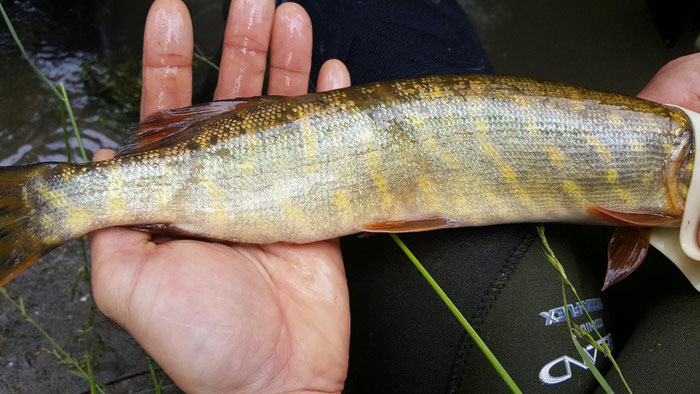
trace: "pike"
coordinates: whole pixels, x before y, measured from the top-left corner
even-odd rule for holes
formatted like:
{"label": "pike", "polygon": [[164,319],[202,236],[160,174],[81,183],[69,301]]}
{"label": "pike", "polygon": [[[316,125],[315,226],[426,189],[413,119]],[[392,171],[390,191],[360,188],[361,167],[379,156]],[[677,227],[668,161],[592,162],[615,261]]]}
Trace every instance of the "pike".
{"label": "pike", "polygon": [[[114,159],[86,164],[46,163],[0,168],[0,284],[6,283],[53,248],[96,229],[113,226],[126,226],[156,233],[248,243],[309,242],[361,232],[403,232],[520,222],[575,222],[624,226],[616,231],[609,246],[607,286],[625,277],[644,259],[650,240],[672,258],[700,290],[700,265],[684,254],[700,259],[700,251],[694,239],[678,250],[678,230],[664,229],[656,237],[649,232],[651,226],[680,226],[689,194],[697,193],[691,184],[695,152],[693,125],[700,127],[699,115],[687,110],[612,93],[523,78],[488,76],[434,76],[378,83],[295,97],[262,97],[215,102],[156,113],[137,126]],[[698,210],[684,224],[685,234],[696,234]]]}

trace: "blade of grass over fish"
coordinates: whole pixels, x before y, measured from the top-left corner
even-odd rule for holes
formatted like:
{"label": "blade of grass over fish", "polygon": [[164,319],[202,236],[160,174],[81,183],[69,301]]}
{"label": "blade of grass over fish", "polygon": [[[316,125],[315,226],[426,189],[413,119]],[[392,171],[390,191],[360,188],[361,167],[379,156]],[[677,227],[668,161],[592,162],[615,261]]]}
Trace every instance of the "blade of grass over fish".
{"label": "blade of grass over fish", "polygon": [[564,304],[564,310],[568,327],[570,332],[571,339],[577,351],[584,362],[605,392],[609,394],[613,394],[613,390],[594,364],[589,355],[579,343],[577,337],[573,333],[571,322],[567,306],[566,289],[563,277],[561,280],[563,302]]}
{"label": "blade of grass over fish", "polygon": [[[610,360],[621,379],[628,392],[633,393],[619,366],[613,356],[611,350],[596,327],[593,323],[593,319],[588,311],[585,307],[577,291],[566,275],[564,268],[555,255],[548,242],[545,236],[544,225],[538,225],[536,228],[544,248],[544,253],[546,258],[559,274],[563,283],[567,284],[576,298],[579,304],[584,311],[596,334],[601,341],[600,345],[594,340],[592,341],[596,347],[600,346],[606,357]],[[573,322],[569,321],[567,313],[567,320],[570,330]],[[581,329],[577,326],[579,333],[579,337],[585,338],[580,335]],[[576,331],[570,331],[575,335]],[[564,301],[565,306],[569,304]]]}
{"label": "blade of grass over fish", "polygon": [[[77,373],[81,374],[84,379],[90,381],[91,372],[89,375],[84,369],[77,360],[76,360],[66,351],[34,320],[27,314],[23,301],[21,297],[17,300],[16,300],[9,296],[4,287],[0,287],[0,293],[20,312],[22,316],[42,334],[51,344],[57,353],[56,355],[60,356],[62,361],[64,361],[69,365],[75,369]],[[95,389],[99,392],[104,394],[105,392],[98,384]]]}
{"label": "blade of grass over fish", "polygon": [[155,371],[151,357],[148,355],[146,355],[146,358],[148,365],[151,377],[153,382],[154,388],[156,394],[162,394],[162,391],[161,382],[158,378]]}
{"label": "blade of grass over fish", "polygon": [[49,86],[55,96],[56,95],[61,101],[65,100],[56,88],[40,70],[30,58],[25,50],[25,49],[14,28],[1,3],[0,4],[0,13],[2,13],[3,18],[14,40],[20,51],[23,56],[28,62],[37,75]]}
{"label": "blade of grass over fish", "polygon": [[201,61],[207,64],[212,67],[218,71],[220,70],[219,66],[218,66],[209,59],[197,45],[193,45],[195,50],[193,54],[193,55],[196,59]]}
{"label": "blade of grass over fish", "polygon": [[415,266],[457,319],[477,346],[483,353],[499,375],[513,393],[521,393],[521,391],[501,364],[485,343],[450,299],[424,267],[403,242],[395,233],[389,233],[392,238]]}

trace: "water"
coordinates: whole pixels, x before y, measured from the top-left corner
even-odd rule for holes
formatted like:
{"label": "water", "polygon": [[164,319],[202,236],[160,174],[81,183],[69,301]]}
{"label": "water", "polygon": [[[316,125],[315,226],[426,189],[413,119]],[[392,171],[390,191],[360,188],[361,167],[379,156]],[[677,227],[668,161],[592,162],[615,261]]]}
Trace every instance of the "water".
{"label": "water", "polygon": [[[113,128],[109,128],[100,123],[100,113],[105,110],[97,107],[99,100],[85,94],[85,85],[82,77],[83,65],[98,58],[99,42],[94,37],[98,36],[95,31],[83,31],[77,34],[71,29],[71,24],[76,22],[74,17],[66,13],[58,13],[48,5],[42,11],[31,1],[24,0],[7,5],[7,11],[30,56],[42,72],[55,84],[63,83],[69,95],[78,125],[84,136],[83,141],[87,150],[93,152],[100,147],[115,147],[122,136]],[[0,139],[4,142],[0,154],[0,165],[20,164],[41,161],[66,161],[67,157],[57,99],[41,79],[37,77],[23,58],[6,29],[1,29],[0,55],[3,59],[0,68]],[[80,157],[76,138],[72,135],[69,140],[72,154],[76,158]]]}

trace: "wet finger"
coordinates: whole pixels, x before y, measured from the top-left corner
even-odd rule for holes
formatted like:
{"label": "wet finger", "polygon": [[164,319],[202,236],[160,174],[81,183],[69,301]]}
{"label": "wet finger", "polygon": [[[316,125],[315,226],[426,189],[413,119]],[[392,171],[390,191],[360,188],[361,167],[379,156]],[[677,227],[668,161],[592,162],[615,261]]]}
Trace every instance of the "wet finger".
{"label": "wet finger", "polygon": [[275,6],[274,0],[233,0],[229,13],[224,38],[219,78],[214,98],[221,99],[256,96],[261,94],[265,72],[267,53],[269,45]]}
{"label": "wet finger", "polygon": [[268,94],[275,95],[297,95],[306,93],[308,89],[308,82],[311,65],[312,43],[313,45],[311,20],[305,10],[300,5],[293,3],[284,3],[275,12],[270,48],[270,66]]}
{"label": "wet finger", "polygon": [[325,62],[320,69],[317,82],[318,91],[327,91],[347,87],[351,85],[351,81],[349,71],[342,61],[336,59],[332,59]]}
{"label": "wet finger", "polygon": [[183,107],[191,104],[192,88],[192,70],[193,36],[191,19],[187,8],[181,0],[156,0],[151,7],[147,18],[144,36],[143,67],[143,81],[141,107],[141,119],[158,110]]}
{"label": "wet finger", "polygon": [[108,160],[114,157],[115,155],[115,151],[110,149],[106,149],[102,148],[104,149],[100,149],[95,152],[93,158],[93,162],[95,161],[99,161]]}

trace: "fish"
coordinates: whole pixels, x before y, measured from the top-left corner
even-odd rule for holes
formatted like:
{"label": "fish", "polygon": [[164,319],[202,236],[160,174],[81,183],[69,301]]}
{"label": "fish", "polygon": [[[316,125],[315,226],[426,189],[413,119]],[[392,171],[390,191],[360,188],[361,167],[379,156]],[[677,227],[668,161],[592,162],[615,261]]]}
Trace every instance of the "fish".
{"label": "fish", "polygon": [[610,243],[607,286],[629,274],[643,259],[649,244],[649,226],[679,227],[691,181],[695,153],[693,123],[684,109],[627,96],[559,83],[516,77],[473,75],[441,75],[368,84],[292,97],[268,96],[219,101],[159,112],[131,128],[130,135],[112,160],[78,164],[51,162],[0,168],[0,284],[6,283],[52,249],[89,232],[106,227],[125,226],[155,233],[222,241],[261,244],[277,242],[306,243],[362,232],[407,232],[519,222],[570,222],[620,226]]}

